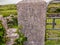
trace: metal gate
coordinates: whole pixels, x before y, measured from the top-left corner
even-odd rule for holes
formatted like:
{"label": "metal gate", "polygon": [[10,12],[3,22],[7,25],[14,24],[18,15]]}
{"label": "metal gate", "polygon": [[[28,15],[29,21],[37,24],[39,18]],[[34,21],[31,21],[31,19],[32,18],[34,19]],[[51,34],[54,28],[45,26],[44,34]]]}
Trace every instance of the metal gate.
{"label": "metal gate", "polygon": [[46,39],[45,42],[46,40],[46,45],[60,45],[60,17],[47,17],[46,24]]}

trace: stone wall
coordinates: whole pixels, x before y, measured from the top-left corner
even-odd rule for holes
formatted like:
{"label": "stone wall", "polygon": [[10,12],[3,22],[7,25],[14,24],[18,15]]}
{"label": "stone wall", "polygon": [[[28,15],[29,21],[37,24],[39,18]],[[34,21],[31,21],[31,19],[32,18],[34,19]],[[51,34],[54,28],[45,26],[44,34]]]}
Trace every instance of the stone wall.
{"label": "stone wall", "polygon": [[45,38],[45,28],[46,14],[46,9],[47,5],[46,2],[42,1],[40,1],[34,2],[36,1],[32,2],[22,1],[23,2],[19,2],[17,5],[18,13],[18,23],[19,27],[21,24],[23,27],[24,28],[20,31],[27,37],[27,40],[24,45],[44,45],[45,40],[44,42]]}
{"label": "stone wall", "polygon": [[1,15],[0,14],[0,19],[2,22],[3,27],[4,25],[5,30],[9,29],[8,28],[7,24],[7,20]]}
{"label": "stone wall", "polygon": [[2,24],[5,29],[6,32],[4,33],[6,33],[5,38],[7,38],[6,41],[6,45],[12,45],[16,42],[14,41],[20,36],[16,33],[17,29],[15,28],[8,28],[7,21],[7,19],[1,15],[0,16],[0,21],[2,21]]}

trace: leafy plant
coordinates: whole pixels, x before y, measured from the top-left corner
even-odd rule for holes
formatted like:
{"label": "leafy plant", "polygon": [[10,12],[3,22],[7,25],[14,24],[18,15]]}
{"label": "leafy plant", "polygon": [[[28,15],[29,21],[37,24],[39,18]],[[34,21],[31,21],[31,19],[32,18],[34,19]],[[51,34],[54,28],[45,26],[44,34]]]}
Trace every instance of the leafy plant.
{"label": "leafy plant", "polygon": [[6,44],[5,35],[5,28],[4,30],[1,20],[0,23],[0,45],[6,45],[5,42]]}
{"label": "leafy plant", "polygon": [[7,19],[7,23],[9,28],[17,28],[18,26],[17,16],[13,15],[9,16],[11,18]]}
{"label": "leafy plant", "polygon": [[19,38],[15,40],[15,44],[12,45],[24,45],[24,42],[27,41],[27,37],[25,37],[23,33],[20,31],[20,30],[24,27],[20,26],[17,31],[17,32],[19,36]]}

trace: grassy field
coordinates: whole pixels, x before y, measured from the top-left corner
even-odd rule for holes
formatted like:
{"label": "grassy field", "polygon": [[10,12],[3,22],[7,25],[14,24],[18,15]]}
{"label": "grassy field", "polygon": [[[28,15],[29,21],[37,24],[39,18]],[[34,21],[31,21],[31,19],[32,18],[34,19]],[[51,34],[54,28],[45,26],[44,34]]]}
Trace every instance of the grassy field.
{"label": "grassy field", "polygon": [[60,13],[60,3],[54,3],[52,4],[53,3],[49,4],[47,12],[48,14],[51,13]]}
{"label": "grassy field", "polygon": [[50,8],[55,7],[59,8],[60,7],[60,3],[53,3],[52,5],[52,3],[47,7]]}
{"label": "grassy field", "polygon": [[[60,28],[60,19],[55,19],[55,24],[56,22],[55,28]],[[47,23],[52,23],[53,22],[53,19],[47,19]],[[52,24],[51,25],[47,25],[46,28],[52,28]]]}
{"label": "grassy field", "polygon": [[[60,45],[60,30],[53,30],[52,28],[52,25],[46,25],[46,29],[52,29],[52,30],[46,30],[46,41],[45,45]],[[60,19],[56,19],[55,22],[56,23],[55,28],[59,28],[58,29],[60,28]],[[53,20],[51,19],[47,19],[47,23],[52,23]],[[49,40],[47,39],[50,38]]]}
{"label": "grassy field", "polygon": [[[0,15],[7,16],[11,14],[17,15],[17,9],[16,5],[12,4],[13,5],[2,5],[4,6],[0,5]],[[60,3],[55,4],[57,3],[52,3],[54,4],[50,4],[48,7],[47,14],[56,13],[60,13]]]}
{"label": "grassy field", "polygon": [[0,15],[3,15],[5,17],[11,15],[9,14],[17,15],[17,9],[16,5],[12,4],[13,5],[5,5],[1,6],[0,4]]}
{"label": "grassy field", "polygon": [[[60,45],[60,30],[46,30],[46,36],[45,45]],[[49,38],[51,39],[48,39]]]}
{"label": "grassy field", "polygon": [[60,45],[60,40],[47,40],[45,45]]}

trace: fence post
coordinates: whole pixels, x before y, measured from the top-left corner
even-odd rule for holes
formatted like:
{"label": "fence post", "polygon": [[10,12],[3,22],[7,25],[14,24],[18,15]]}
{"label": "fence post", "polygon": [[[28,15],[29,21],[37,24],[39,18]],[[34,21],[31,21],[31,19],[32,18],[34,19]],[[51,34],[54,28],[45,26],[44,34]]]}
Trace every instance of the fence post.
{"label": "fence post", "polygon": [[47,3],[45,1],[37,0],[32,1],[34,0],[31,1],[30,0],[26,1],[22,1],[17,4],[18,14],[18,23],[19,27],[21,24],[23,27],[22,31],[21,29],[22,33],[24,33],[24,34],[27,38],[27,43],[26,41],[24,45],[44,45],[45,40],[44,42],[45,38],[45,28],[46,14],[46,9]]}
{"label": "fence post", "polygon": [[56,25],[55,22],[55,18],[53,18],[52,27],[53,30],[55,26]]}

